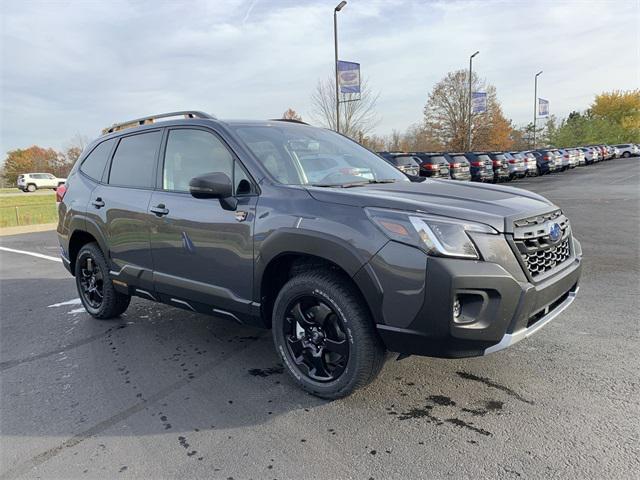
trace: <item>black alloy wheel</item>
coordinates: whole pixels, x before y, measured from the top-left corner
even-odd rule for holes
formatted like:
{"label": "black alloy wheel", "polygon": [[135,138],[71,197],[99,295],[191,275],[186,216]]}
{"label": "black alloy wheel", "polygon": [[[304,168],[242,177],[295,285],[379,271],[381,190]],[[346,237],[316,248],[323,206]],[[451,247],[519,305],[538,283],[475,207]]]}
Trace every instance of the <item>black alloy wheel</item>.
{"label": "black alloy wheel", "polygon": [[350,350],[345,328],[340,318],[328,303],[312,295],[306,295],[294,299],[289,305],[286,311],[285,320],[282,325],[287,348],[296,366],[302,374],[318,382],[330,382],[338,379],[344,371],[348,363]]}
{"label": "black alloy wheel", "polygon": [[78,293],[84,307],[91,316],[98,319],[108,319],[117,317],[127,309],[131,299],[130,295],[116,290],[109,274],[109,268],[102,251],[96,243],[88,243],[83,246],[78,253],[75,261],[74,272]]}
{"label": "black alloy wheel", "polygon": [[92,308],[96,310],[100,308],[104,299],[104,280],[103,275],[94,258],[90,255],[86,255],[81,259],[80,270],[81,275],[79,279],[80,288],[80,292],[87,304]]}

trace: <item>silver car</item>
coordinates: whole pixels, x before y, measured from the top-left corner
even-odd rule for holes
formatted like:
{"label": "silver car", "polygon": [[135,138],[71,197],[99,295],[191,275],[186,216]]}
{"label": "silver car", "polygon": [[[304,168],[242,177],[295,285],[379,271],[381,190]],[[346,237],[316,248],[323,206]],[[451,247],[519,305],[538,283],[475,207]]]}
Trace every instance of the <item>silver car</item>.
{"label": "silver car", "polygon": [[513,154],[505,151],[504,155],[508,163],[509,173],[510,178],[523,178],[526,174],[526,168],[523,156],[519,153]]}
{"label": "silver car", "polygon": [[564,158],[564,154],[559,150],[554,150],[550,152],[554,155],[555,172],[563,171],[567,169],[568,167],[568,158],[566,159]]}
{"label": "silver car", "polygon": [[538,174],[537,164],[536,157],[533,152],[525,152],[521,154],[524,156],[526,171],[526,176],[537,176]]}
{"label": "silver car", "polygon": [[592,148],[584,147],[580,149],[583,152],[586,164],[590,164],[595,163],[595,153]]}
{"label": "silver car", "polygon": [[615,146],[619,151],[619,155],[624,158],[627,158],[631,156],[636,156],[640,154],[640,152],[637,145],[631,144],[620,144]]}

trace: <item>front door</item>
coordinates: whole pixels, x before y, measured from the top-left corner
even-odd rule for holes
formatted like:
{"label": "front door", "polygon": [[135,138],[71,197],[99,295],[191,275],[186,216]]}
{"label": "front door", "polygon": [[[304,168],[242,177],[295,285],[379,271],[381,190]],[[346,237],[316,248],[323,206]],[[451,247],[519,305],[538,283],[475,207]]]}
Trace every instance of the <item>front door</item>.
{"label": "front door", "polygon": [[[213,313],[247,313],[252,296],[253,284],[253,228],[257,198],[254,185],[239,162],[219,136],[208,130],[189,127],[168,129],[160,175],[160,188],[153,192],[149,208],[152,215],[151,246],[154,268],[154,288],[171,303],[200,310],[205,308]],[[218,199],[196,199],[189,194],[189,182],[194,177],[213,172],[226,173],[233,182],[238,205],[235,211],[225,210]]]}

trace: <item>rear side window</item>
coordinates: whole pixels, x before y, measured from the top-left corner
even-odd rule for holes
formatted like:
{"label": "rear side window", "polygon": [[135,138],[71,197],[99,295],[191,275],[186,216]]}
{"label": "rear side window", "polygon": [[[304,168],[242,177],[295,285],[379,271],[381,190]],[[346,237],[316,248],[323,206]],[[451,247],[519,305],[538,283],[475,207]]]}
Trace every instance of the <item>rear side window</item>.
{"label": "rear side window", "polygon": [[109,159],[109,155],[115,142],[115,138],[101,143],[92,150],[92,151],[81,164],[80,169],[84,174],[97,181],[101,181],[105,167],[107,164]]}
{"label": "rear side window", "polygon": [[120,140],[112,161],[109,178],[109,184],[123,186],[143,188],[151,188],[155,185],[154,176],[157,152],[160,143],[161,135],[161,131],[155,131],[146,133],[125,137]]}
{"label": "rear side window", "polygon": [[415,158],[412,156],[396,156],[395,159],[394,163],[399,166],[413,166],[417,163]]}

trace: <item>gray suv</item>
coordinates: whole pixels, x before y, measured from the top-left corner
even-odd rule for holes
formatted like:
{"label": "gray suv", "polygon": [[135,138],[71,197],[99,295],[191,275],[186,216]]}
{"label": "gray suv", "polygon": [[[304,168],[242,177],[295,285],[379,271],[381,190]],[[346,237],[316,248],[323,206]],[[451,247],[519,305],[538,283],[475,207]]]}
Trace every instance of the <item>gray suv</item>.
{"label": "gray suv", "polygon": [[480,356],[499,351],[535,333],[573,302],[579,289],[582,251],[562,210],[542,196],[518,189],[445,180],[410,178],[370,151],[341,135],[294,121],[222,121],[204,113],[188,111],[142,118],[109,127],[84,151],[69,176],[59,209],[58,234],[64,266],[74,275],[82,304],[94,318],[107,319],[123,314],[133,296],[272,330],[274,345],[292,379],[307,391],[324,398],[340,398],[371,382],[382,368],[386,351],[449,358]]}

